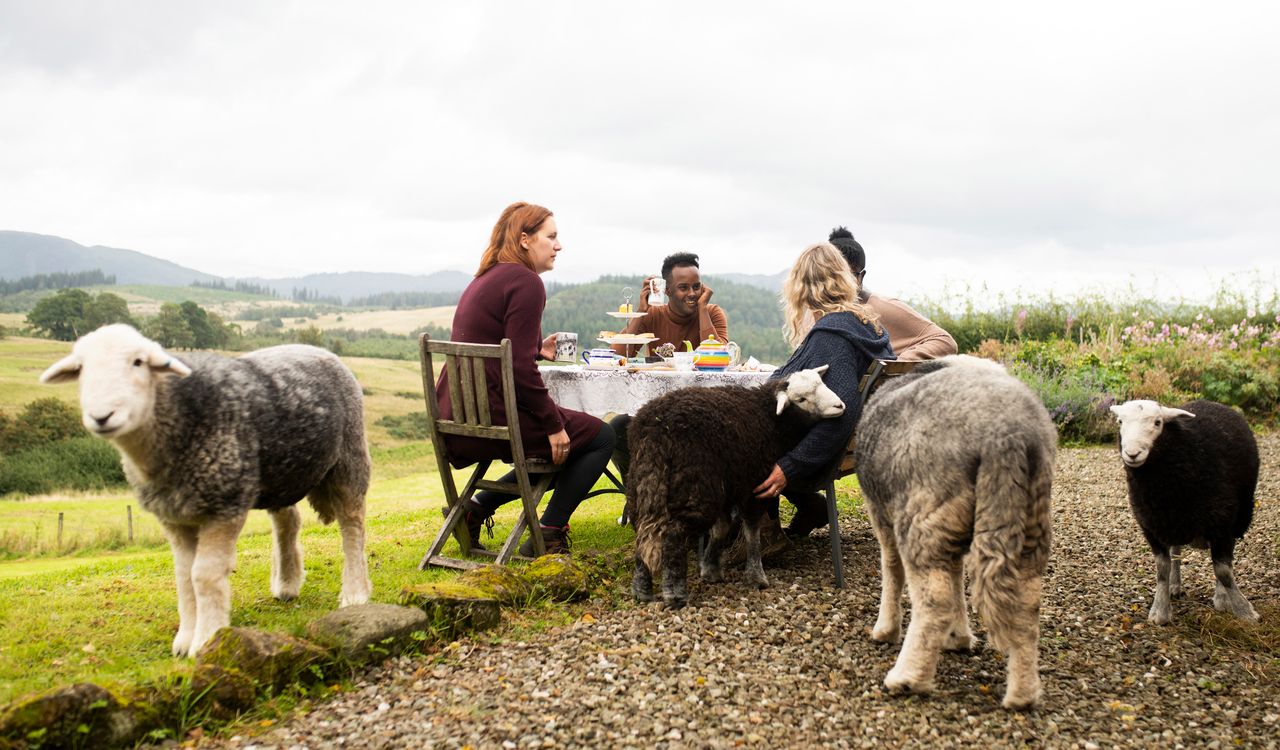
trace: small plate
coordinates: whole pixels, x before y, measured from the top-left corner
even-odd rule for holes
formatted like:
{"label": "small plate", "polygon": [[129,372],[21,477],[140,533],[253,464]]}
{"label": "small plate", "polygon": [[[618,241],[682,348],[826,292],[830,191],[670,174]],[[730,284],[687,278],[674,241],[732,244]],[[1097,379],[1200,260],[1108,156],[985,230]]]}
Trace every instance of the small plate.
{"label": "small plate", "polygon": [[617,318],[631,319],[643,317],[648,313],[640,312],[630,312],[630,313],[614,311],[608,311],[607,315]]}
{"label": "small plate", "polygon": [[625,371],[628,367],[616,364],[584,364],[582,368],[588,370],[609,371]]}

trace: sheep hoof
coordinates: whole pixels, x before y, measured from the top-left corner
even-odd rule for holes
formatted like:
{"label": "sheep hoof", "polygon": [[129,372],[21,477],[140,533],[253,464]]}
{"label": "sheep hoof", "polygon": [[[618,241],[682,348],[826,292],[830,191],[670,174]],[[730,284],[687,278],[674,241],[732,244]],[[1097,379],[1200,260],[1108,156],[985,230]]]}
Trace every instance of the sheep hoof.
{"label": "sheep hoof", "polygon": [[652,591],[646,591],[633,589],[633,595],[636,600],[640,602],[652,602],[655,598]]}
{"label": "sheep hoof", "polygon": [[878,626],[869,630],[868,633],[872,640],[881,643],[890,644],[897,643],[900,638],[901,633],[900,628],[883,628]]}
{"label": "sheep hoof", "polygon": [[703,568],[700,577],[704,582],[713,583],[720,583],[724,581],[724,577],[721,568]]}
{"label": "sheep hoof", "polygon": [[1040,680],[1036,680],[1035,684],[1016,691],[1011,687],[1007,690],[1001,704],[1005,709],[1019,711],[1027,710],[1034,707],[1038,702],[1041,696]]}
{"label": "sheep hoof", "polygon": [[171,650],[172,655],[178,657],[184,657],[189,654],[193,632],[192,628],[187,630],[180,630],[175,637],[172,643]]}
{"label": "sheep hoof", "polygon": [[974,650],[976,644],[976,640],[971,632],[965,631],[954,632],[949,633],[943,645],[943,650],[954,652],[969,652]]}
{"label": "sheep hoof", "polygon": [[1170,585],[1170,597],[1173,599],[1181,599],[1185,597],[1185,594],[1181,586]]}
{"label": "sheep hoof", "polygon": [[669,598],[664,598],[664,605],[666,609],[673,610],[681,609],[687,605],[687,599],[683,598],[667,597]]}
{"label": "sheep hoof", "polygon": [[1149,613],[1148,622],[1155,625],[1163,626],[1169,624],[1171,620],[1171,609],[1167,607],[1159,610],[1153,607]]}
{"label": "sheep hoof", "polygon": [[933,688],[932,682],[912,679],[897,673],[896,669],[890,671],[884,681],[885,688],[892,694],[927,694],[932,692]]}

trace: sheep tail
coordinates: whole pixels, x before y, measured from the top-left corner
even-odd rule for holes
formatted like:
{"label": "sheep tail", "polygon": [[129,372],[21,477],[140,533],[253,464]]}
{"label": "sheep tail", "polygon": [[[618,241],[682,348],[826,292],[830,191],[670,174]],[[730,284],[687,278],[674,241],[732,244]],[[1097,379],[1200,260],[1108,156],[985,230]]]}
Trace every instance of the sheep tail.
{"label": "sheep tail", "polygon": [[974,606],[986,625],[993,645],[1006,654],[1018,634],[1038,625],[1040,578],[1046,569],[1051,539],[1050,501],[1053,457],[1033,441],[1029,446],[1015,435],[995,443],[981,458],[975,484],[974,532],[969,563]]}
{"label": "sheep tail", "polygon": [[[668,481],[665,468],[669,463],[669,457],[660,457],[648,455],[658,450],[653,446],[643,446],[636,449],[633,456],[632,469],[629,473],[629,503],[631,507],[636,535],[636,556],[653,573],[660,571],[665,534],[670,525],[666,520],[667,510],[666,488]],[[649,467],[661,465],[665,469],[636,471],[637,466]]]}

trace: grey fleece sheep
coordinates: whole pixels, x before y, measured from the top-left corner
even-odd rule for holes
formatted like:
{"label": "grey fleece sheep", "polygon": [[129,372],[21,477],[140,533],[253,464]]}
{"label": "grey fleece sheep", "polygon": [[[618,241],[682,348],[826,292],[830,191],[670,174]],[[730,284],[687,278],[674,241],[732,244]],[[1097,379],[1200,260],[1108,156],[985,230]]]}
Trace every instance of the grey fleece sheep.
{"label": "grey fleece sheep", "polygon": [[79,380],[83,423],[90,432],[111,441],[121,454],[126,475],[143,507],[158,517],[170,542],[175,562],[180,621],[172,653],[193,656],[216,631],[229,623],[230,592],[229,575],[234,566],[236,540],[251,508],[269,510],[274,528],[271,592],[279,599],[296,598],[303,581],[298,502],[306,495],[323,522],[339,522],[345,559],[340,606],[367,602],[370,592],[364,548],[364,501],[370,474],[370,461],[364,436],[361,388],[349,370],[331,352],[307,346],[275,346],[232,359],[207,353],[191,353],[177,359],[127,325],[111,325],[77,340],[70,355],[52,366],[40,377],[43,383]]}
{"label": "grey fleece sheep", "polygon": [[741,515],[748,552],[746,567],[748,579],[762,588],[767,585],[760,558],[759,523],[763,509],[751,492],[767,477],[777,460],[797,444],[816,420],[842,415],[845,404],[820,380],[826,365],[752,388],[737,386],[683,388],[655,399],[640,409],[628,429],[632,458],[627,477],[627,497],[636,531],[636,555],[632,594],[641,601],[653,600],[652,572],[663,569],[663,602],[675,609],[687,603],[687,554],[693,542],[710,529],[710,537],[700,566],[703,580],[722,581],[720,557],[732,525],[732,510]]}
{"label": "grey fleece sheep", "polygon": [[882,597],[872,639],[894,643],[901,633],[901,596],[905,573],[913,614],[900,654],[884,683],[892,691],[931,692],[941,649],[968,649],[973,641],[965,605],[963,561],[967,552],[974,602],[989,631],[992,644],[1009,656],[1005,708],[1021,709],[1035,704],[1041,693],[1037,664],[1038,618],[1042,577],[1047,565],[1051,533],[1050,498],[1057,439],[1055,428],[1039,398],[997,364],[971,357],[953,356],[920,365],[912,373],[886,383],[868,403],[858,429],[857,466],[866,506],[881,547]]}
{"label": "grey fleece sheep", "polygon": [[1236,586],[1233,567],[1235,541],[1244,535],[1252,520],[1260,461],[1256,439],[1242,416],[1225,405],[1203,400],[1190,401],[1179,409],[1164,407],[1153,401],[1137,400],[1110,407],[1121,424],[1119,441],[1121,458],[1125,466],[1131,509],[1156,559],[1157,583],[1148,620],[1162,626],[1171,620],[1171,598],[1181,595],[1180,551],[1183,545],[1209,549],[1216,579],[1214,607],[1247,620],[1258,620],[1258,615]]}

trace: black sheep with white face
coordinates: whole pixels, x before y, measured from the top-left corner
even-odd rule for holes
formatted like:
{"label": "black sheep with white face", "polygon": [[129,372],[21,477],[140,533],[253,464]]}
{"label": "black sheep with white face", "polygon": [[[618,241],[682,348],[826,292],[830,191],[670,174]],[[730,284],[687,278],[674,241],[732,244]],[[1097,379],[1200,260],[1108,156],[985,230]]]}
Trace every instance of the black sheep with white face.
{"label": "black sheep with white face", "polygon": [[1134,400],[1110,408],[1120,422],[1119,453],[1125,466],[1131,511],[1151,548],[1156,562],[1157,582],[1148,620],[1161,626],[1171,621],[1171,597],[1181,596],[1180,551],[1185,546],[1210,549],[1216,581],[1213,606],[1247,620],[1258,620],[1258,615],[1236,586],[1233,565],[1235,543],[1251,526],[1260,462],[1256,439],[1242,416],[1225,405],[1205,400],[1193,400],[1179,408],[1164,407],[1153,401]]}

